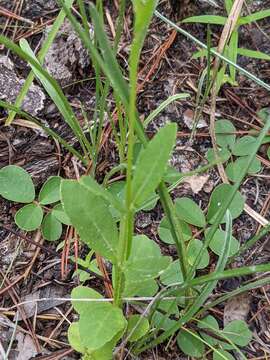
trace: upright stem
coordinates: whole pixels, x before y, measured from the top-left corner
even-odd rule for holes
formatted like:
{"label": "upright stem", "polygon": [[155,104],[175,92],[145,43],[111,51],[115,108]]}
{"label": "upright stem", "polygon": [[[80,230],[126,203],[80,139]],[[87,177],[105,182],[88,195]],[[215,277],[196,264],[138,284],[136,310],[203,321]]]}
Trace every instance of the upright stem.
{"label": "upright stem", "polygon": [[125,215],[121,218],[120,223],[119,250],[119,256],[118,263],[116,267],[116,276],[114,298],[114,304],[117,306],[121,306],[121,295],[123,290],[124,274],[124,265],[128,257],[129,250],[131,249],[133,231],[134,217],[134,210],[132,206],[132,175],[133,161],[134,141],[135,137],[134,133],[136,118],[136,104],[137,82],[137,73],[141,47],[139,42],[135,35],[132,45],[129,61],[130,70],[129,73],[130,84],[129,97],[129,105],[128,109],[129,129],[128,140],[127,161],[126,184],[126,190],[125,205],[126,211]]}

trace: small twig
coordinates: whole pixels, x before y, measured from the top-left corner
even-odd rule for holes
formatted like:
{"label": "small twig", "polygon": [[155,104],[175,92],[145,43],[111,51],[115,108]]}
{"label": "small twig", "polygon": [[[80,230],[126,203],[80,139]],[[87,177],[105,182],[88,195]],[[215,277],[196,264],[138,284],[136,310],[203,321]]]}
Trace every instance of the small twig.
{"label": "small twig", "polygon": [[29,243],[38,247],[44,251],[51,254],[52,255],[59,257],[59,255],[56,251],[52,250],[51,249],[46,247],[41,244],[37,243],[33,240],[26,236],[21,234],[18,232],[6,226],[2,223],[0,221],[0,227],[1,227],[7,231],[24,240]]}
{"label": "small twig", "polygon": [[29,24],[32,25],[34,24],[34,22],[30,20],[20,16],[6,9],[1,6],[0,7],[0,15],[1,15],[18,20]]}

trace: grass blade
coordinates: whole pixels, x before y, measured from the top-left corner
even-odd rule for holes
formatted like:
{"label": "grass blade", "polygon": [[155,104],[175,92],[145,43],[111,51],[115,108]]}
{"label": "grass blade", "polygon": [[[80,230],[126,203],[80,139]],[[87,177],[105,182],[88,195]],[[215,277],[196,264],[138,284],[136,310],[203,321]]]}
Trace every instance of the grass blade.
{"label": "grass blade", "polygon": [[[39,52],[37,57],[41,65],[42,65],[46,55],[49,49],[53,42],[55,37],[64,21],[65,17],[65,13],[62,9],[59,14],[55,20],[52,27],[50,31]],[[17,97],[15,102],[15,106],[19,108],[22,104],[23,100],[25,97],[33,81],[35,76],[33,71],[31,71],[27,77]],[[17,113],[13,111],[9,113],[9,114],[5,124],[10,125]],[[66,5],[69,9],[71,7],[74,1],[75,0],[66,0]]]}

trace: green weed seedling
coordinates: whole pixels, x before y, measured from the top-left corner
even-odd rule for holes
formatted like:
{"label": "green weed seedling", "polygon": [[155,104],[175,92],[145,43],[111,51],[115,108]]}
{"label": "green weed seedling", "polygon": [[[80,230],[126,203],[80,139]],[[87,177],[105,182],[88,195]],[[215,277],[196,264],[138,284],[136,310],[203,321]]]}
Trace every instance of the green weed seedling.
{"label": "green weed seedling", "polygon": [[[259,11],[247,16],[240,17],[228,43],[225,47],[224,52],[224,56],[228,59],[237,64],[237,59],[239,55],[243,56],[257,59],[270,60],[270,56],[262,52],[244,48],[239,48],[239,29],[241,26],[248,25],[265,18],[270,16],[270,9],[266,9],[268,10]],[[237,85],[236,78],[236,71],[235,66],[229,65],[229,74],[227,73],[227,69],[228,65],[224,64],[219,71],[217,75],[217,90],[219,90],[222,85],[227,82],[233,85]],[[201,15],[187,18],[183,20],[183,23],[198,23],[218,25],[224,26],[227,20],[227,18],[223,16],[211,15]],[[231,9],[233,4],[233,0],[225,0],[224,2],[227,14],[229,15]],[[197,52],[193,55],[194,58],[203,57],[207,56],[208,50],[204,49]]]}
{"label": "green weed seedling", "polygon": [[53,176],[49,177],[42,187],[36,200],[35,188],[31,177],[23,168],[13,165],[9,165],[0,169],[0,196],[8,200],[18,203],[26,204],[17,211],[15,215],[15,222],[20,229],[27,231],[33,231],[40,228],[44,238],[49,241],[54,241],[60,239],[62,232],[62,224],[69,225],[71,224],[60,203],[60,189],[61,177],[57,176]]}
{"label": "green weed seedling", "polygon": [[[96,78],[96,92],[95,123],[89,139],[82,130],[70,104],[59,86],[41,66],[42,62],[33,53],[28,43],[22,40],[19,46],[0,34],[0,42],[30,64],[34,75],[41,83],[76,136],[80,145],[79,150],[69,146],[65,141],[49,128],[44,129],[87,166],[90,158],[93,162],[92,176],[83,176],[77,180],[62,179],[58,177],[49,178],[42,188],[36,201],[34,186],[30,177],[24,170],[12,165],[0,170],[0,194],[7,199],[25,204],[14,220],[26,230],[41,227],[46,217],[48,226],[56,222],[72,225],[87,248],[88,253],[85,259],[78,259],[78,263],[84,268],[98,274],[95,258],[96,253],[104,259],[108,267],[114,298],[106,298],[102,288],[91,288],[92,283],[86,270],[78,273],[82,284],[71,291],[71,300],[79,318],[69,326],[68,333],[69,344],[86,360],[110,360],[125,356],[126,349],[136,356],[144,351],[164,342],[174,336],[181,351],[191,356],[202,357],[211,350],[215,359],[231,359],[230,350],[237,351],[250,342],[251,334],[245,322],[233,322],[220,329],[215,319],[206,317],[207,310],[235,295],[269,283],[270,278],[260,278],[212,301],[211,296],[219,280],[270,271],[270,264],[229,269],[228,264],[244,250],[232,235],[232,221],[242,213],[244,204],[239,188],[270,127],[269,114],[266,122],[248,156],[245,164],[233,185],[221,184],[213,191],[208,208],[203,210],[191,199],[184,197],[173,201],[169,193],[186,177],[209,169],[216,162],[188,174],[181,174],[167,166],[176,141],[177,125],[170,123],[160,129],[150,141],[145,133],[145,127],[172,101],[180,99],[182,95],[171,96],[141,123],[136,105],[139,59],[149,25],[158,2],[154,0],[133,0],[134,17],[133,36],[129,59],[129,76],[124,76],[116,57],[116,50],[123,23],[126,2],[121,0],[115,42],[110,42],[104,29],[102,0],[86,8],[82,0],[76,2],[81,16],[80,21],[73,14],[69,7],[70,1],[59,0],[65,15],[84,44],[91,58]],[[120,164],[104,177],[103,185],[95,181],[95,169],[105,113],[112,120],[106,100],[110,90],[116,103],[119,129],[111,122],[120,156]],[[135,234],[134,228],[135,216],[138,211],[151,209],[159,199],[165,214],[159,226],[159,235],[164,244],[174,245],[175,257],[163,255],[158,243],[143,234]],[[220,148],[230,154],[234,151],[239,151],[235,139],[227,138]],[[0,100],[0,105],[34,122],[39,122],[15,107]],[[267,233],[264,228],[260,233],[248,241],[244,248],[248,248]],[[110,183],[111,177],[118,172],[123,173],[125,181]],[[89,36],[88,9],[95,36],[94,42]],[[209,270],[210,253],[213,261]],[[142,314],[135,312],[139,305]],[[49,226],[48,234],[55,233]],[[130,306],[124,306],[127,301]]]}

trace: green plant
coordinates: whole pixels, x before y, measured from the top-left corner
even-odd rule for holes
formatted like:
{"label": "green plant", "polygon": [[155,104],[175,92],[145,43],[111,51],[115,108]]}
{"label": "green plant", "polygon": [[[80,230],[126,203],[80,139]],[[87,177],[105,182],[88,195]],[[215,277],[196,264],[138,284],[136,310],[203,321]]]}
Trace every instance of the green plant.
{"label": "green plant", "polygon": [[[224,56],[228,59],[232,61],[233,63],[237,63],[237,59],[239,55],[243,56],[257,59],[270,60],[270,56],[262,52],[256,50],[256,51],[239,47],[239,28],[244,25],[248,25],[252,23],[270,16],[270,11],[268,8],[267,10],[259,11],[249,15],[240,17],[234,30],[233,31],[230,39],[226,45],[224,51]],[[217,92],[223,84],[227,82],[233,85],[237,85],[236,78],[236,69],[234,65],[229,64],[229,74],[227,74],[227,67],[226,62],[218,72],[217,77]],[[218,25],[225,26],[228,17],[213,15],[202,15],[200,16],[195,16],[187,18],[182,21],[184,23],[200,23],[207,24]],[[224,3],[226,10],[228,16],[233,4],[233,0],[225,0]],[[206,48],[202,50],[197,52],[193,55],[194,59],[202,56],[207,56],[208,52]]]}
{"label": "green plant", "polygon": [[[256,145],[256,137],[250,135],[246,135],[241,137],[237,139],[235,134],[236,130],[233,124],[229,120],[224,119],[216,121],[215,126],[216,139],[218,147],[218,153],[223,162],[228,162],[225,170],[228,177],[232,182],[236,182],[241,175],[242,170],[245,166],[248,156],[252,150]],[[252,162],[248,170],[248,174],[255,174],[261,171],[261,162],[259,159],[255,158]],[[213,149],[209,149],[206,156],[209,161],[212,161],[214,157]]]}
{"label": "green plant", "polygon": [[49,177],[42,187],[36,200],[35,188],[32,180],[30,176],[23,168],[13,165],[9,165],[0,169],[0,196],[8,200],[18,203],[26,204],[17,211],[14,218],[16,225],[23,230],[28,231],[33,231],[40,228],[44,238],[50,241],[58,240],[61,236],[62,232],[62,224],[69,225],[71,224],[60,203],[60,189],[61,177],[57,176],[53,176]]}
{"label": "green plant", "polygon": [[[173,202],[168,193],[186,177],[195,173],[180,174],[167,166],[176,138],[176,124],[167,124],[149,141],[140,122],[136,106],[137,71],[141,50],[157,1],[133,1],[135,17],[134,32],[129,62],[129,85],[123,76],[115,54],[115,45],[111,45],[104,30],[101,1],[97,1],[97,7],[90,5],[90,15],[95,31],[95,41],[90,40],[86,11],[83,2],[79,0],[78,4],[82,18],[82,23],[78,22],[64,2],[60,1],[67,16],[91,55],[97,77],[98,110],[105,115],[106,97],[111,85],[117,103],[119,127],[119,152],[122,152],[121,163],[105,176],[102,186],[94,178],[95,172],[76,180],[60,180],[60,201],[50,214],[48,223],[52,224],[51,217],[59,214],[74,226],[84,244],[90,248],[86,259],[78,261],[83,267],[97,273],[94,252],[103,257],[112,268],[110,279],[113,287],[113,299],[107,299],[97,291],[86,286],[80,286],[71,291],[72,303],[80,319],[70,325],[68,332],[69,344],[87,360],[107,360],[123,350],[126,344],[135,355],[175,335],[180,348],[189,355],[191,350],[183,346],[183,337],[188,338],[197,356],[203,355],[205,345],[212,350],[214,358],[231,358],[227,350],[245,346],[250,340],[250,333],[245,323],[233,323],[221,331],[215,321],[205,317],[204,310],[224,300],[224,296],[205,305],[219,280],[237,276],[242,276],[270,270],[269,264],[229,269],[225,269],[235,254],[244,250],[232,235],[232,221],[242,213],[244,202],[238,189],[270,127],[269,115],[266,116],[266,123],[249,154],[237,180],[234,185],[219,185],[213,193],[208,208],[205,212],[190,198],[182,198]],[[56,101],[63,116],[77,134],[83,153],[74,153],[86,164],[91,151],[77,123],[71,108],[59,87],[40,65],[24,41],[21,49],[1,35],[0,41],[30,63],[36,76],[51,95],[58,94]],[[159,227],[160,240],[175,245],[176,255],[174,259],[163,255],[157,243],[145,236],[134,234],[134,219],[138,210],[150,208],[157,199],[161,201],[165,215]],[[17,188],[5,181],[2,189],[0,175],[0,194],[13,201],[33,202],[35,195],[31,181],[27,180],[27,198],[11,197]],[[268,278],[252,282],[227,295],[225,300],[231,296],[269,282]],[[39,195],[40,201],[53,201],[59,198],[59,181],[53,190]],[[124,302],[137,305],[139,301],[144,314],[138,315],[132,307],[132,314],[125,312]],[[125,173],[125,180],[108,186],[109,178],[118,171]],[[2,101],[1,105],[35,121],[20,110]],[[207,273],[210,250],[217,265]],[[249,246],[266,234],[264,229],[257,237],[250,239]],[[240,331],[246,335],[240,340],[233,335]],[[88,279],[85,272],[79,274],[83,283]],[[206,168],[196,169],[195,174],[212,166],[212,161]],[[161,108],[154,114],[148,116],[145,126]],[[96,132],[100,133],[100,124],[96,124]],[[121,9],[125,9],[125,2],[121,0]],[[101,74],[106,77],[105,84],[101,80]],[[35,212],[39,204],[29,209]],[[128,144],[126,152],[126,136],[128,136]],[[200,324],[194,329],[194,322]],[[118,135],[116,126],[113,133]],[[10,176],[11,182],[17,178]],[[205,275],[201,275],[202,268]],[[217,335],[219,342],[215,342]],[[209,336],[209,327],[212,332]]]}

